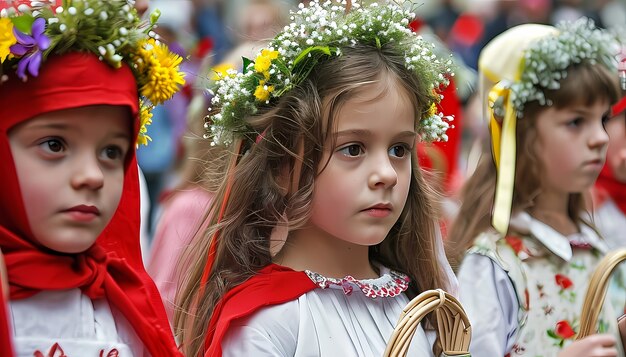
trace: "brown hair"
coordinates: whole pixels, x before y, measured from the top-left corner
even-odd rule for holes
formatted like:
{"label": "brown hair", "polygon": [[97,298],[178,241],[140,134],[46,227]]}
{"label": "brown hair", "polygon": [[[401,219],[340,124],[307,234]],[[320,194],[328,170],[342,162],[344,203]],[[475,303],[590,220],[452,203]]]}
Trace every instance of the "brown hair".
{"label": "brown hair", "polygon": [[[491,215],[496,183],[496,169],[492,156],[483,155],[474,173],[466,183],[461,193],[462,204],[458,215],[449,232],[447,248],[448,257],[453,267],[457,268],[477,235],[491,229]],[[522,117],[518,119],[516,129],[516,167],[511,214],[532,208],[534,198],[540,194],[542,165],[535,150],[537,137],[536,122],[538,115],[547,108],[535,101],[526,104]],[[617,75],[612,73],[604,65],[583,63],[568,67],[567,75],[560,83],[560,89],[546,91],[546,97],[555,109],[559,109],[578,104],[592,105],[601,101],[607,101],[609,105],[617,101],[619,94],[617,83]],[[581,213],[586,209],[582,195],[578,192],[570,195],[568,210],[569,217],[576,222],[581,223]]]}
{"label": "brown hair", "polygon": [[[322,165],[323,144],[330,135],[334,120],[343,104],[364,87],[391,77],[408,95],[416,111],[416,123],[427,109],[433,94],[427,83],[419,83],[414,74],[405,69],[403,56],[390,43],[381,47],[358,45],[341,49],[342,55],[319,63],[304,82],[282,96],[272,108],[247,119],[249,124],[262,135],[263,139],[254,144],[255,138],[248,138],[245,151],[232,171],[233,186],[223,219],[219,223],[213,218],[209,227],[201,238],[194,241],[187,254],[190,268],[176,299],[181,310],[176,313],[175,324],[185,355],[196,356],[202,351],[206,330],[215,306],[222,295],[245,280],[270,263],[269,238],[272,228],[280,222],[282,213],[287,212],[290,230],[296,230],[306,223],[310,210],[316,174]],[[401,216],[382,243],[371,247],[369,253],[370,259],[411,277],[409,297],[425,290],[445,287],[443,272],[437,261],[435,244],[436,224],[432,216],[431,191],[421,175],[414,152],[412,156],[413,169],[408,198]],[[220,234],[217,252],[207,286],[202,290],[199,283],[206,263],[210,237],[218,230]],[[299,160],[302,164],[301,174],[295,178],[297,190],[286,194],[279,180],[286,167],[293,169]],[[222,184],[210,211],[214,213],[224,198],[225,188]],[[304,150],[297,149],[303,143]]]}

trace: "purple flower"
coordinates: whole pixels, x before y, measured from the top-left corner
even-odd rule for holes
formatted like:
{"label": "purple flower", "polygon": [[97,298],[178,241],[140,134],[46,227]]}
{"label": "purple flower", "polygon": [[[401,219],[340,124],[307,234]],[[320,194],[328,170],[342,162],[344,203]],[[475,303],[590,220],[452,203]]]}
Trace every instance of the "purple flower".
{"label": "purple flower", "polygon": [[30,75],[37,77],[42,60],[42,51],[46,50],[50,45],[50,39],[44,34],[46,21],[42,18],[37,18],[33,23],[31,31],[31,35],[24,34],[15,28],[13,30],[15,36],[17,40],[17,44],[13,45],[10,49],[13,54],[17,56],[23,56],[21,60],[19,61],[17,69],[17,74],[21,79],[25,80],[26,76],[25,72],[27,68]]}

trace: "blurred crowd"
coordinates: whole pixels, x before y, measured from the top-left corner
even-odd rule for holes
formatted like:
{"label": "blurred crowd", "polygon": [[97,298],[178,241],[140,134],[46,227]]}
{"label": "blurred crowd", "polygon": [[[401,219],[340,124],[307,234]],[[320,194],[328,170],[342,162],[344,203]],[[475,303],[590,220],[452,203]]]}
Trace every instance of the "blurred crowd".
{"label": "blurred crowd", "polygon": [[[138,152],[139,163],[146,180],[150,204],[145,206],[147,220],[144,229],[149,241],[154,235],[162,207],[172,193],[190,185],[208,185],[202,172],[206,159],[207,142],[201,139],[203,118],[208,112],[210,100],[207,89],[218,72],[231,68],[241,69],[242,57],[251,58],[289,21],[289,11],[297,6],[298,1],[277,0],[151,0],[137,2],[136,7],[146,10],[143,16],[148,16],[157,8],[160,12],[158,33],[171,49],[185,58],[183,69],[187,74],[187,86],[170,101],[155,109],[150,134],[156,145],[142,146]],[[429,40],[443,44],[454,55],[456,76],[453,91],[449,94],[455,97],[447,106],[456,119],[449,142],[433,147],[420,147],[421,164],[434,170],[445,183],[443,188],[450,198],[454,199],[454,192],[473,169],[481,152],[487,137],[487,128],[475,96],[477,85],[476,73],[478,56],[483,46],[500,33],[518,24],[530,22],[552,24],[585,16],[594,20],[599,26],[617,31],[626,24],[626,0],[423,0],[418,6],[408,1],[406,6],[416,8],[417,17],[411,25],[413,29],[428,36]],[[453,201],[444,203],[443,212],[453,216],[456,205]]]}

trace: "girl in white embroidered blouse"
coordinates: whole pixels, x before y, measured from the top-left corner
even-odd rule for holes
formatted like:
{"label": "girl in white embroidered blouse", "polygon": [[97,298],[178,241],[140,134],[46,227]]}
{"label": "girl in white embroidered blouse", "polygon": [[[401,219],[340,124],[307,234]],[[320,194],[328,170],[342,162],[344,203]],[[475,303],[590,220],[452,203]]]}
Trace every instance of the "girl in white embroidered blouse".
{"label": "girl in white embroidered blouse", "polygon": [[[192,243],[187,257],[192,269],[183,276],[185,280],[177,302],[182,309],[175,321],[186,355],[225,356],[381,356],[403,308],[416,293],[435,288],[450,289],[454,279],[438,239],[430,191],[416,163],[414,145],[419,136],[430,138],[442,135],[436,128],[446,125],[434,109],[440,98],[433,90],[444,77],[428,47],[405,27],[409,16],[395,5],[363,7],[344,15],[345,9],[314,3],[294,14],[295,28],[311,35],[324,22],[330,30],[311,41],[298,34],[283,33],[249,65],[247,74],[226,76],[215,92],[213,103],[221,108],[221,113],[210,117],[214,141],[224,141],[224,135],[233,133],[233,159],[211,211],[212,225]],[[432,356],[436,335],[420,328],[413,341],[411,355]],[[246,108],[231,109],[248,99],[235,96],[248,92],[257,111],[237,119],[246,124],[234,129],[221,120]],[[285,79],[270,76],[292,62],[297,72],[282,73],[298,83],[286,90]],[[336,32],[367,20],[371,26],[340,36]],[[299,53],[313,54],[299,71]],[[294,37],[303,44],[295,51],[291,45]],[[256,72],[258,80],[245,81]],[[404,57],[408,50],[416,56]]]}
{"label": "girl in white embroidered blouse", "polygon": [[[491,129],[492,155],[485,157],[465,186],[460,213],[450,232],[450,257],[459,267],[460,297],[473,326],[471,353],[476,356],[616,356],[621,348],[612,334],[599,334],[574,342],[589,276],[608,247],[584,217],[588,217],[582,197],[594,183],[604,163],[608,140],[605,126],[610,114],[610,107],[618,98],[617,72],[612,51],[615,41],[583,18],[576,23],[564,23],[557,27],[529,24],[516,27],[498,36],[483,49],[479,61],[483,86],[481,92]],[[607,314],[602,319],[600,331],[617,332],[616,319]]]}

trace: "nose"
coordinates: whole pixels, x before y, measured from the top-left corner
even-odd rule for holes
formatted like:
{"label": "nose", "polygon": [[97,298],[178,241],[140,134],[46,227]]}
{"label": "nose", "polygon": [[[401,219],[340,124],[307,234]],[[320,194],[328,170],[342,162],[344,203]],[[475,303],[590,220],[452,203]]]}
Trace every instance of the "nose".
{"label": "nose", "polygon": [[398,175],[396,169],[391,162],[389,157],[385,151],[384,156],[383,154],[377,155],[381,157],[372,160],[372,168],[369,180],[369,185],[371,189],[381,188],[385,188],[385,189],[393,187],[397,184],[398,180]]}
{"label": "nose", "polygon": [[94,155],[85,154],[75,161],[74,172],[71,179],[71,185],[75,190],[82,189],[97,190],[103,187],[104,180],[104,174],[98,158]]}
{"label": "nose", "polygon": [[607,132],[605,126],[600,124],[594,126],[593,134],[589,138],[589,146],[593,149],[598,148],[602,148],[607,146],[609,141],[609,137]]}

